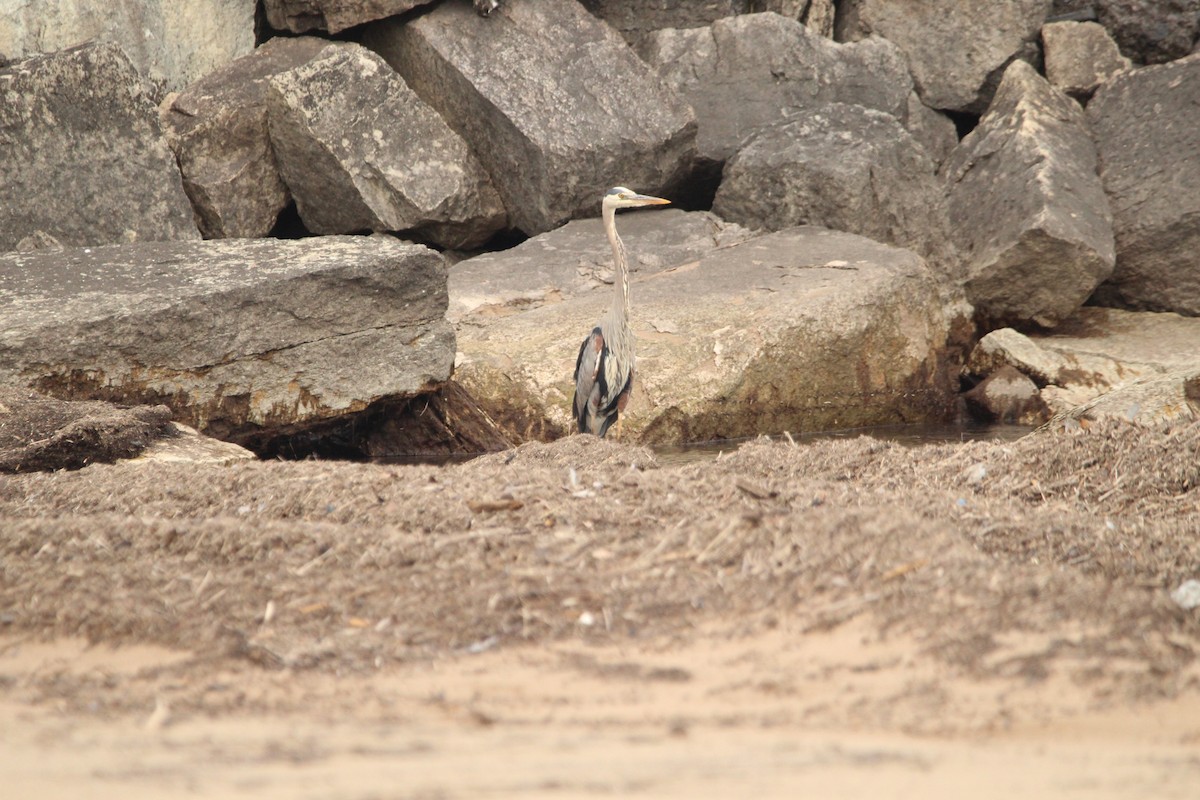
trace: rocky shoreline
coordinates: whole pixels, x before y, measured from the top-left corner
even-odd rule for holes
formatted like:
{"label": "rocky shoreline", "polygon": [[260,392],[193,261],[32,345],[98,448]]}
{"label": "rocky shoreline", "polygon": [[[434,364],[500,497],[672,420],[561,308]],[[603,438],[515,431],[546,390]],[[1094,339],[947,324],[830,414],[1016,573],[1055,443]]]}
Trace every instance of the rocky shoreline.
{"label": "rocky shoreline", "polygon": [[[263,2],[214,3],[204,61],[181,59],[173,13],[151,0],[108,16],[22,9],[0,21],[4,181],[0,189],[0,374],[5,384],[71,400],[165,404],[176,421],[268,453],[286,437],[317,437],[332,427],[383,425],[387,413],[458,382],[482,436],[447,434],[433,449],[450,452],[565,434],[575,342],[604,307],[612,268],[594,215],[602,191],[618,183],[672,198],[683,213],[620,217],[633,261],[634,322],[642,362],[625,426],[635,441],[669,442],[973,416],[1035,425],[1053,418],[1187,419],[1195,415],[1200,356],[1172,343],[1197,339],[1200,209],[1191,187],[1200,182],[1199,57],[1187,54],[1200,26],[1185,2],[1131,16],[1119,2],[934,3],[919,10],[897,0],[679,4],[514,0],[481,14],[465,2]],[[131,48],[127,25],[165,31],[161,48]],[[1171,332],[1166,340],[1144,334],[1140,351],[1105,349],[1134,329]],[[1069,350],[1050,372],[1014,350],[1021,350]],[[1153,374],[1134,402],[1099,399]],[[419,438],[391,445],[414,453],[432,446]]]}

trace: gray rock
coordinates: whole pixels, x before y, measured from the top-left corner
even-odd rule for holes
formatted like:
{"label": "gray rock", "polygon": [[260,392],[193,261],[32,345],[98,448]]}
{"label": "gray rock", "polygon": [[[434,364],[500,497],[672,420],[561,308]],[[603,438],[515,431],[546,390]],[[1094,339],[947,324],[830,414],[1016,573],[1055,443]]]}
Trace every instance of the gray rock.
{"label": "gray rock", "polygon": [[[1043,386],[1041,396],[1052,414],[1066,414],[1134,381],[1153,382],[1179,372],[1186,375],[1200,370],[1200,320],[1170,313],[1134,312],[1089,306],[1080,309],[1051,333],[1024,335],[1007,328],[991,331],[980,340],[966,363],[966,373],[983,377],[1010,366],[1030,376]],[[1183,393],[1182,379],[1168,379],[1164,386],[1170,389],[1176,403]],[[1124,417],[1130,406],[1127,402],[1117,413]]]}
{"label": "gray rock", "polygon": [[[947,323],[937,299],[938,287],[918,255],[848,234],[807,226],[758,237],[659,272],[632,278],[632,327],[637,337],[638,365],[632,400],[622,419],[623,435],[644,443],[668,443],[887,423],[944,420],[954,403],[944,364]],[[571,425],[572,372],[580,343],[610,302],[603,292],[585,294],[523,313],[498,316],[484,324],[460,326],[457,378],[514,440],[566,433]]]}
{"label": "gray rock", "polygon": [[977,417],[1004,424],[1036,425],[1044,422],[1050,417],[1045,403],[1041,398],[1038,386],[1027,376],[1013,367],[1006,365],[993,372],[964,395],[964,399]]}
{"label": "gray rock", "polygon": [[924,105],[916,91],[910,93],[904,123],[906,128],[915,140],[923,146],[935,165],[940,166],[959,143],[956,125],[949,117]]}
{"label": "gray rock", "polygon": [[166,142],[156,111],[136,70],[116,45],[95,43],[13,63],[0,72],[0,160],[5,171],[0,186],[0,253],[12,250],[26,236],[40,230],[67,246],[125,241],[200,238],[175,160]]}
{"label": "gray rock", "polygon": [[761,127],[727,164],[712,209],[723,218],[750,227],[778,230],[806,223],[854,233],[929,255],[936,254],[940,264],[945,262],[946,222],[942,186],[936,178],[934,165],[926,153],[892,115],[859,106],[835,103],[799,112],[789,121]]}
{"label": "gray rock", "polygon": [[1012,60],[1028,50],[1035,41],[1050,8],[1049,0],[861,0],[850,0],[841,7],[837,32],[839,40],[852,41],[873,33],[895,43],[907,58],[918,91],[926,104],[934,109],[981,112],[990,102],[989,76],[999,73]]}
{"label": "gray rock", "polygon": [[771,12],[721,19],[708,28],[660,31],[648,41],[641,54],[694,108],[699,126],[697,142],[700,158],[717,169],[738,150],[748,135],[764,124],[780,121],[799,111],[838,102],[861,105],[903,117],[913,84],[899,49],[879,38],[841,46],[810,32],[804,25]]}
{"label": "gray rock", "polygon": [[950,224],[963,261],[964,288],[980,319],[992,325],[1030,322],[1049,327],[1073,313],[1112,272],[1114,257],[1110,210],[1096,174],[1096,158],[1082,109],[1023,62],[1014,62],[1007,70],[988,112],[942,167],[948,190]]}
{"label": "gray rock", "polygon": [[1189,422],[1200,417],[1200,397],[1195,389],[1200,386],[1200,366],[1192,366],[1132,379],[1079,404],[1072,405],[1054,415],[1045,425],[1052,427],[1062,426],[1071,421],[1085,420],[1096,421],[1112,419],[1154,425],[1171,422]]}
{"label": "gray rock", "polygon": [[[511,249],[479,255],[454,265],[450,270],[448,319],[455,323],[487,325],[488,318],[516,313],[599,291],[607,298],[614,278],[611,249],[598,218],[573,221],[560,228],[532,238]],[[621,213],[618,225],[628,253],[632,276],[643,278],[667,268],[698,259],[714,249],[741,242],[754,235],[737,224],[727,223],[710,212],[687,212],[669,209]]]}
{"label": "gray rock", "polygon": [[704,27],[719,19],[746,12],[750,4],[748,0],[705,0],[701,2],[665,2],[661,0],[581,0],[582,4],[594,15],[616,28],[629,43],[636,48],[657,31],[663,29]]}
{"label": "gray rock", "polygon": [[0,383],[37,389],[64,399],[105,399],[126,402],[160,402],[171,406],[175,419],[222,438],[249,436],[262,431],[297,428],[364,408],[383,397],[408,397],[431,390],[450,376],[455,337],[444,317],[446,303],[444,259],[433,251],[386,236],[312,238],[300,240],[231,240],[114,245],[57,252],[0,256]]}
{"label": "gray rock", "polygon": [[1054,0],[1054,14],[1064,14],[1076,11],[1086,14],[1088,19],[1096,19],[1107,29],[1116,41],[1122,53],[1139,63],[1161,63],[1181,58],[1190,52],[1200,32],[1200,7],[1195,0]]}
{"label": "gray rock", "polygon": [[752,12],[774,12],[786,17],[800,21],[813,33],[832,40],[834,34],[835,8],[833,0],[751,0],[750,4]]}
{"label": "gray rock", "polygon": [[263,7],[269,24],[275,29],[301,33],[313,30],[323,30],[336,33],[348,28],[402,13],[431,2],[433,0],[263,0]]}
{"label": "gray rock", "polygon": [[254,49],[255,0],[124,0],[115,3],[110,0],[7,0],[0,5],[0,53],[12,59],[57,51],[86,42],[109,42],[120,46],[157,96],[166,91],[177,90],[226,63]]}
{"label": "gray rock", "polygon": [[323,234],[365,231],[407,231],[445,247],[464,248],[479,246],[505,225],[504,208],[488,176],[462,139],[375,53],[354,43],[329,42],[304,63],[267,77],[270,133],[281,175],[294,197],[300,217],[310,231]]}
{"label": "gray rock", "polygon": [[1065,92],[1077,98],[1089,97],[1097,86],[1118,73],[1130,68],[1130,61],[1121,55],[1115,43],[1102,26],[1095,22],[1061,21],[1044,24],[1041,32],[1045,57],[1045,74],[1050,83]]}
{"label": "gray rock", "polygon": [[1200,262],[1195,257],[1200,248],[1200,185],[1200,54],[1169,63],[1123,73],[1099,87],[1087,110],[1100,162],[1100,172],[1112,209],[1118,263],[1103,301],[1141,309],[1173,311],[1200,316]]}
{"label": "gray rock", "polygon": [[487,19],[477,16],[467,4],[447,3],[405,23],[391,20],[369,27],[363,41],[382,55],[403,75],[406,81],[466,139],[490,173],[515,226],[531,235],[549,230],[582,213],[595,211],[604,191],[619,184],[652,194],[663,194],[685,174],[694,156],[695,123],[691,110],[653,75],[611,27],[594,17],[574,0],[544,0],[509,4]]}
{"label": "gray rock", "polygon": [[1180,584],[1171,594],[1171,599],[1186,610],[1190,610],[1200,607],[1200,581],[1194,579],[1190,579]]}
{"label": "gray rock", "polygon": [[187,87],[184,91],[168,96],[160,108],[165,129],[181,169],[184,185],[195,211],[200,229],[207,238],[247,237],[254,238],[267,235],[291,198],[277,168],[268,128],[267,102],[270,76],[308,62],[328,43],[315,37],[275,37],[245,57],[236,60]]}

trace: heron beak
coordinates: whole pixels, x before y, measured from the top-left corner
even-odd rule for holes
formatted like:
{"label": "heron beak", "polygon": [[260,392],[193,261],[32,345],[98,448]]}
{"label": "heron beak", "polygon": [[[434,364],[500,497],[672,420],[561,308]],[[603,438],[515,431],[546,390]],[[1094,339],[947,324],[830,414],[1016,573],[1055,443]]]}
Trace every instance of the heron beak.
{"label": "heron beak", "polygon": [[630,198],[630,200],[639,206],[659,205],[670,204],[670,200],[652,196],[637,194]]}

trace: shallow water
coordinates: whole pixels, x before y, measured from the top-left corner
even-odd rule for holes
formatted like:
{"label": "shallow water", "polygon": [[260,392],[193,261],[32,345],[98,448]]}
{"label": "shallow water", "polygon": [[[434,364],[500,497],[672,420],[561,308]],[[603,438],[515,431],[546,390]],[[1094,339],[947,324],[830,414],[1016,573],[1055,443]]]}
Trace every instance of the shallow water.
{"label": "shallow water", "polygon": [[[797,434],[789,434],[797,443],[828,439],[867,436],[908,446],[981,440],[1012,441],[1032,431],[1032,427],[1017,425],[989,425],[969,423],[965,424],[905,424],[874,426]],[[747,437],[653,447],[658,461],[661,466],[684,464],[714,458],[724,452],[731,452],[756,437]],[[388,464],[432,464],[439,465],[464,462],[483,454],[460,454],[451,456],[389,456],[370,459],[373,463]],[[786,441],[788,433],[768,437],[777,441]]]}
{"label": "shallow water", "polygon": [[[794,434],[789,437],[798,443],[837,438],[854,438],[866,436],[907,446],[913,446],[981,440],[1012,441],[1025,435],[1033,429],[1029,426],[968,423],[964,424],[896,424]],[[657,447],[653,449],[661,466],[689,463],[716,457],[724,452],[732,452],[753,437]],[[789,434],[768,437],[776,441],[785,441]]]}

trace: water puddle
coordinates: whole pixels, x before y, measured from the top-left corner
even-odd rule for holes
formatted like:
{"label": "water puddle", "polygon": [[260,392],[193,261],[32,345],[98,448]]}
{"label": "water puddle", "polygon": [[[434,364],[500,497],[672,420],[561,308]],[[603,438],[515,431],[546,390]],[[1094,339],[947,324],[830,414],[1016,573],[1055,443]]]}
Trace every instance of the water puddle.
{"label": "water puddle", "polygon": [[[848,439],[866,436],[907,446],[915,446],[973,441],[1014,441],[1033,430],[1030,426],[970,423],[962,424],[904,424],[873,426],[848,429],[791,434],[791,439],[800,444],[820,440],[844,438]],[[684,464],[716,457],[723,452],[732,452],[754,437],[654,447],[659,466]],[[776,441],[786,441],[787,434],[768,437]]]}
{"label": "water puddle", "polygon": [[[1031,431],[1032,427],[1017,425],[991,425],[975,423],[959,424],[905,424],[874,426],[797,434],[791,434],[791,438],[798,443],[828,439],[867,436],[908,446],[983,440],[1010,441],[1020,438]],[[714,458],[723,452],[731,452],[756,437],[742,438],[659,446],[653,448],[659,464],[663,466],[683,464]],[[445,465],[466,462],[482,454],[458,454],[447,456],[389,456],[370,459],[372,463],[396,465],[414,464]],[[767,437],[777,441],[786,441],[787,434]]]}

